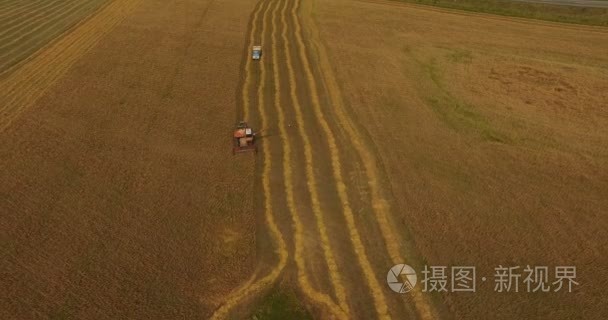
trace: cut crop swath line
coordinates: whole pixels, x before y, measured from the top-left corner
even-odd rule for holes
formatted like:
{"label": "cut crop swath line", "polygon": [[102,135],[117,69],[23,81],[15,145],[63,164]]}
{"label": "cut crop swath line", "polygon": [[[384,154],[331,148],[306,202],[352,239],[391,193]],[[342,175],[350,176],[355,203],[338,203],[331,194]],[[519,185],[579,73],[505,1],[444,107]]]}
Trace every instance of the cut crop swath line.
{"label": "cut crop swath line", "polygon": [[248,121],[250,112],[249,92],[249,88],[251,84],[251,57],[249,56],[251,48],[254,44],[254,39],[257,28],[258,15],[261,10],[262,6],[260,1],[260,4],[254,12],[252,26],[249,38],[247,49],[247,54],[245,64],[245,79],[243,85],[242,91],[243,111],[243,120]]}
{"label": "cut crop swath line", "polygon": [[68,2],[60,0],[54,0],[43,3],[45,4],[31,9],[21,14],[17,14],[1,18],[0,23],[0,38],[3,38],[5,34],[14,33],[13,31],[28,22],[32,20],[41,20],[39,19],[35,19],[36,17],[41,18],[45,18],[48,16],[40,17],[41,14],[45,14],[52,15],[53,11],[50,10],[57,10],[56,8],[60,7],[64,7]]}
{"label": "cut crop swath line", "polygon": [[[23,33],[12,33],[2,39],[2,43],[0,44],[0,48],[3,52],[0,57],[4,57],[8,56],[13,52],[17,51],[22,48],[30,46],[31,43],[39,39],[45,39],[48,34],[53,32],[54,28],[53,27],[62,22],[69,21],[73,21],[73,17],[85,16],[82,13],[96,5],[94,1],[85,1],[81,2],[78,2],[68,7],[60,7],[59,14],[44,18],[44,23],[39,24]],[[28,22],[35,22],[34,19]]]}
{"label": "cut crop swath line", "polygon": [[[5,25],[11,25],[0,32],[0,42],[2,42],[10,37],[10,35],[17,34],[35,22],[46,19],[56,15],[57,12],[63,12],[64,8],[67,3],[60,0],[53,1],[50,1],[45,5],[22,15],[13,16],[3,19]],[[18,22],[13,24],[13,21],[17,21]]]}
{"label": "cut crop swath line", "polygon": [[[70,62],[76,51],[80,50],[83,45],[99,38],[106,34],[101,30],[95,30],[99,23],[111,24],[115,19],[119,19],[123,16],[115,13],[118,1],[114,1],[92,19],[87,21],[78,28],[69,33],[51,46],[42,50],[41,54],[27,64],[27,67],[10,77],[1,80],[0,87],[5,88],[4,99],[18,99],[28,94],[27,89],[43,83],[49,77],[53,76],[52,71],[61,70],[63,65]],[[4,109],[11,105],[14,100],[5,100]],[[134,0],[124,1],[125,8],[129,8],[126,4],[134,2]]]}
{"label": "cut crop swath line", "polygon": [[[308,16],[309,26],[312,29],[310,41],[318,53],[321,73],[328,90],[333,109],[338,118],[338,122],[346,131],[353,145],[355,150],[361,158],[363,163],[366,176],[371,193],[371,198],[373,210],[376,217],[390,257],[394,263],[408,263],[402,255],[400,246],[401,240],[394,230],[390,221],[390,206],[382,192],[377,160],[363,143],[364,139],[356,129],[345,108],[341,96],[339,87],[331,70],[332,70],[327,54],[320,40],[319,32],[314,21]],[[412,294],[415,306],[422,319],[437,319],[438,315],[428,298],[424,297],[420,291],[414,290]]]}
{"label": "cut crop swath line", "polygon": [[[10,16],[2,19],[0,25],[0,39],[2,39],[8,34],[13,34],[17,30],[28,22],[39,20],[42,18],[48,18],[48,16],[52,16],[54,12],[50,10],[52,10],[62,6],[60,5],[56,5],[62,1],[60,0],[54,0],[46,3],[42,6],[29,10],[23,14]],[[46,16],[40,16],[44,14]]]}
{"label": "cut crop swath line", "polygon": [[[38,20],[31,18],[22,22],[35,27],[31,28],[24,28],[18,31],[27,30],[24,32],[11,32],[1,39],[0,50],[8,48],[15,50],[15,44],[23,46],[35,39],[45,35],[52,27],[62,21],[69,21],[72,17],[76,16],[84,9],[95,6],[95,1],[88,0],[90,1],[74,2],[69,5],[60,3],[59,6],[54,8],[58,14],[51,14],[43,16],[43,23],[37,24]],[[12,19],[21,19],[18,15]],[[35,33],[34,37],[30,36]],[[3,55],[6,55],[6,49],[5,52]]]}
{"label": "cut crop swath line", "polygon": [[343,213],[347,223],[347,227],[358,261],[362,268],[366,281],[372,292],[372,297],[374,302],[374,306],[379,318],[390,318],[387,305],[382,290],[367,256],[366,250],[364,246],[356,226],[354,216],[348,198],[346,190],[346,185],[343,180],[341,170],[341,162],[336,141],[331,129],[321,109],[317,86],[312,72],[312,68],[308,59],[304,44],[301,26],[296,12],[300,5],[300,1],[296,0],[296,4],[292,10],[291,14],[295,24],[295,34],[297,46],[301,61],[304,67],[305,75],[310,89],[313,111],[327,139],[329,147],[334,178],[338,192],[339,199],[343,206]]}
{"label": "cut crop swath line", "polygon": [[18,52],[24,48],[30,47],[42,39],[47,39],[49,34],[57,31],[52,27],[61,21],[69,21],[75,17],[84,16],[86,15],[82,14],[96,5],[93,1],[88,1],[86,2],[80,2],[68,8],[60,15],[55,16],[44,23],[37,26],[29,30],[26,33],[17,35],[3,40],[2,44],[0,46],[0,51],[4,51],[0,56],[0,61],[5,59],[15,52]]}
{"label": "cut crop swath line", "polygon": [[57,80],[61,78],[78,59],[91,48],[115,26],[127,16],[143,0],[125,0],[123,1],[114,1],[85,23],[56,42],[8,77],[0,81],[0,132],[4,131],[22,112],[32,106]]}
{"label": "cut crop swath line", "polygon": [[12,1],[5,1],[5,3],[2,7],[0,13],[1,11],[0,17],[4,16],[6,14],[12,13],[16,11],[22,10],[26,10],[32,7],[32,6],[36,6],[41,5],[39,4],[43,2],[41,0],[37,1],[30,1],[27,3],[23,3],[26,1],[14,0]]}
{"label": "cut crop swath line", "polygon": [[[45,50],[38,56],[25,66],[25,70],[19,70],[19,72],[5,79],[0,82],[0,88],[6,88],[5,92],[3,108],[0,107],[0,112],[10,108],[18,108],[21,106],[18,102],[26,98],[36,99],[36,95],[30,95],[30,90],[37,91],[41,88],[46,89],[45,83],[53,79],[59,73],[63,72],[91,46],[95,44],[97,40],[104,36],[109,29],[114,23],[119,21],[126,16],[118,13],[116,2],[114,2],[92,19],[88,21]],[[123,3],[126,14],[129,7],[125,5],[135,2],[139,2],[142,0],[128,0]],[[101,28],[100,25],[107,25],[108,29]]]}
{"label": "cut crop swath line", "polygon": [[0,61],[4,61],[0,66],[0,70],[4,70],[17,63],[37,48],[44,45],[44,43],[50,41],[72,25],[76,24],[81,18],[86,17],[87,13],[94,12],[98,4],[92,1],[88,2],[84,2],[67,10],[59,16],[54,17],[48,21],[33,28],[25,34],[15,35],[17,34],[9,35],[9,39],[2,40],[5,45],[0,48]]}
{"label": "cut crop swath line", "polygon": [[[274,283],[278,278],[287,263],[288,254],[285,242],[282,234],[275,220],[273,211],[270,182],[270,178],[272,166],[271,159],[271,151],[268,143],[262,143],[262,151],[264,164],[262,175],[262,184],[264,195],[264,206],[266,220],[275,244],[276,244],[276,251],[279,258],[279,262],[271,271],[271,272],[250,286],[244,288],[240,291],[229,297],[225,303],[214,313],[211,319],[225,319],[231,310],[243,300],[247,297],[253,296]],[[266,74],[262,64],[260,64],[261,77],[260,84],[258,88],[258,112],[260,113],[261,125],[261,129],[264,130],[268,128],[267,117],[264,106],[265,104],[265,97],[264,93],[266,78]],[[264,11],[263,18],[261,45],[264,45],[265,39],[265,31],[267,28],[267,18],[269,10],[275,1],[271,1]]]}
{"label": "cut crop swath line", "polygon": [[[342,319],[348,319],[348,307],[345,290],[339,272],[329,241],[325,224],[319,203],[315,180],[311,163],[307,163],[307,177],[309,190],[311,197],[316,221],[319,228],[324,256],[330,271],[330,281],[340,302],[340,308],[335,304],[327,294],[320,293],[311,286],[305,267],[304,249],[304,228],[296,208],[295,202],[292,167],[290,161],[292,156],[291,141],[287,141],[288,134],[285,127],[285,117],[280,100],[281,86],[281,81],[279,73],[279,66],[277,44],[277,16],[273,13],[272,28],[272,56],[273,72],[275,91],[274,108],[278,116],[278,123],[283,149],[283,165],[285,177],[284,182],[287,199],[287,203],[293,222],[295,231],[295,251],[294,256],[298,270],[298,281],[303,291],[313,302],[323,305],[333,314]],[[286,57],[289,57],[288,42],[286,35],[287,24],[285,20],[287,1],[283,1],[283,7],[281,11],[281,25]],[[288,59],[287,66],[290,71],[290,90],[294,104],[298,103],[295,93],[296,87],[293,74],[293,67]],[[304,145],[307,160],[311,160],[311,146],[304,132],[300,130],[300,135],[309,143]],[[302,122],[302,115],[298,113],[298,122]]]}
{"label": "cut crop swath line", "polygon": [[101,12],[111,5],[116,0],[104,0],[96,10],[93,10],[88,14],[82,17],[75,22],[74,25],[61,31],[61,34],[55,35],[50,39],[48,43],[39,47],[30,48],[31,50],[26,49],[19,53],[22,56],[15,56],[11,59],[14,61],[8,61],[0,66],[0,81],[4,77],[6,77],[14,71],[33,60],[39,54],[54,46],[54,43],[70,33],[86,24],[90,18]]}
{"label": "cut crop swath line", "polygon": [[[93,1],[88,2],[84,2],[80,5],[65,11],[71,13],[67,16],[63,16],[63,7],[59,11],[61,15],[55,16],[43,24],[40,24],[33,20],[20,31],[24,32],[15,32],[7,35],[0,42],[6,44],[0,50],[0,61],[4,61],[0,65],[0,70],[5,70],[18,63],[22,60],[26,58],[40,47],[56,38],[59,35],[85,17],[100,6]],[[47,26],[41,30],[42,25]],[[32,31],[30,30],[38,30],[41,32]]]}
{"label": "cut crop swath line", "polygon": [[0,11],[0,19],[4,19],[6,17],[10,16],[24,14],[22,13],[27,12],[33,8],[39,5],[41,1],[32,2],[28,4],[23,4],[18,1],[13,1],[12,5],[8,5]]}
{"label": "cut crop swath line", "polygon": [[19,2],[21,1],[3,1],[5,2],[1,5],[0,6],[0,17],[2,17],[3,16],[5,12],[10,12],[16,8],[24,5]]}
{"label": "cut crop swath line", "polygon": [[[334,314],[339,315],[338,311],[343,311],[343,316],[347,316],[350,312],[347,301],[346,294],[330,244],[320,203],[317,183],[314,171],[314,164],[310,139],[306,133],[302,111],[297,95],[297,83],[295,79],[295,73],[289,52],[290,48],[290,44],[287,35],[288,25],[286,19],[287,17],[286,4],[281,13],[281,35],[283,42],[288,76],[289,90],[296,117],[298,133],[302,139],[303,143],[306,166],[306,172],[307,184],[310,194],[312,207],[322,240],[322,247],[330,273],[335,292],[342,310],[334,310]],[[303,260],[297,265],[301,265],[303,276],[305,276],[304,263]],[[276,59],[277,54],[273,52],[273,58]],[[281,109],[278,114],[283,117]],[[282,136],[288,136],[285,131]],[[286,146],[289,146],[289,142],[285,142]],[[292,166],[285,165],[286,169]],[[274,60],[276,66],[278,62]]]}

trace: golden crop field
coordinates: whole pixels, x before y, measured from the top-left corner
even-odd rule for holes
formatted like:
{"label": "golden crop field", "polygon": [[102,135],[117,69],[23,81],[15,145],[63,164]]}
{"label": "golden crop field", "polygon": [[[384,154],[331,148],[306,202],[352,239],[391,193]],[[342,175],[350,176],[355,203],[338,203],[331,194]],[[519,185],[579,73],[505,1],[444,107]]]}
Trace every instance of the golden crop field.
{"label": "golden crop field", "polygon": [[[602,305],[607,273],[600,265],[605,264],[608,239],[608,118],[608,29],[493,16],[402,4],[386,1],[320,1],[312,10],[317,20],[346,103],[367,131],[381,158],[398,205],[402,234],[408,234],[428,265],[449,266],[476,265],[478,277],[488,277],[487,283],[479,282],[476,294],[445,292],[440,297],[456,319],[573,318],[601,319],[607,310]],[[550,266],[573,265],[577,267],[579,286],[573,292],[527,293],[522,281],[519,293],[494,293],[493,269],[499,265],[524,268],[528,265]]]}
{"label": "golden crop field", "polygon": [[108,2],[104,0],[87,0],[83,1],[71,0],[12,0],[0,2],[0,76],[4,76],[12,70],[22,64],[38,50],[71,29],[77,26],[94,14]]}
{"label": "golden crop field", "polygon": [[53,318],[199,318],[209,314],[232,288],[246,279],[255,266],[254,164],[251,158],[233,158],[228,138],[236,116],[235,91],[239,81],[242,50],[250,4],[246,1],[223,3],[207,1],[111,1],[80,26],[52,42],[27,63],[0,80],[1,122],[4,130],[0,133],[0,199],[3,269],[0,319]]}
{"label": "golden crop field", "polygon": [[[3,236],[0,319],[56,318],[369,319],[602,318],[606,272],[602,268],[608,243],[608,112],[608,29],[504,17],[379,0],[206,0],[0,1],[0,25],[11,46],[0,81],[0,231]],[[525,292],[495,293],[492,276],[497,266],[576,265],[579,285],[571,292]],[[476,266],[477,293],[422,291],[423,266]],[[242,119],[255,129],[260,152],[232,155],[231,130]],[[395,264],[408,264],[416,270],[419,280],[412,292],[398,293],[389,288],[387,274]],[[250,59],[253,45],[264,48],[261,60]]]}

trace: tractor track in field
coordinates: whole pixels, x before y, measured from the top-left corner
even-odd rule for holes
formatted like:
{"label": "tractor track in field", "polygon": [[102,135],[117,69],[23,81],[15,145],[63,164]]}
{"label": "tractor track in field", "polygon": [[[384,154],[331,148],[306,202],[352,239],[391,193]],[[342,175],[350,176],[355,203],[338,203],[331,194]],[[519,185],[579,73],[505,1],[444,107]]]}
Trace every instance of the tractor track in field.
{"label": "tractor track in field", "polygon": [[[243,119],[247,120],[265,132],[261,141],[262,152],[258,159],[264,163],[258,175],[264,190],[264,213],[279,259],[275,266],[263,277],[239,287],[215,313],[213,318],[225,318],[251,295],[260,294],[282,278],[293,279],[305,301],[320,318],[350,319],[355,318],[399,318],[406,314],[426,319],[437,318],[437,314],[430,301],[416,291],[408,301],[392,293],[384,283],[387,270],[395,263],[407,263],[406,257],[410,254],[400,245],[402,241],[391,227],[392,210],[389,199],[390,191],[382,188],[381,167],[344,106],[327,57],[310,13],[299,1],[268,0],[260,2],[252,14],[240,94]],[[357,183],[365,186],[370,194],[360,194],[361,190],[348,186],[352,182],[346,174],[354,170],[361,178]],[[264,51],[261,61],[251,61],[249,55],[257,37]],[[359,214],[363,211],[372,212],[373,222],[363,221]],[[258,103],[258,114],[253,113],[252,105]],[[260,10],[264,7],[264,13],[260,20]],[[288,264],[287,257],[295,263]]]}

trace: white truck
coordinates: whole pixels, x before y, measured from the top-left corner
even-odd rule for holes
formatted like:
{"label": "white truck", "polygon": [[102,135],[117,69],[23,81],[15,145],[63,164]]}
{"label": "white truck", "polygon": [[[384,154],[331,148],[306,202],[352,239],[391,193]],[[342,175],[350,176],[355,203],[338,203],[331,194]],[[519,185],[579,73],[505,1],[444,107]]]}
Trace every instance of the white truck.
{"label": "white truck", "polygon": [[262,53],[262,47],[260,46],[253,46],[252,51],[252,59],[255,60],[260,60]]}

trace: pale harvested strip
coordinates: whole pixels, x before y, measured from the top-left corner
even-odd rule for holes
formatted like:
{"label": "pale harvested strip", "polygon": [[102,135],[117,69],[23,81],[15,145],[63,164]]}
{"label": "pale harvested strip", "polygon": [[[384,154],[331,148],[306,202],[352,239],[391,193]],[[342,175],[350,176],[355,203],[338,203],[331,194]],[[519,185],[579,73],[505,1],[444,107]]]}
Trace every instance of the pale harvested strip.
{"label": "pale harvested strip", "polygon": [[[278,278],[287,264],[288,252],[284,238],[275,220],[275,214],[272,204],[272,197],[270,183],[270,175],[272,168],[272,159],[270,147],[268,143],[262,143],[263,164],[262,181],[262,186],[264,197],[264,208],[266,221],[275,245],[275,251],[279,257],[279,261],[266,276],[258,280],[250,286],[244,286],[229,297],[224,304],[217,309],[210,319],[226,319],[234,307],[243,302],[245,298],[254,296],[258,293],[274,283]],[[261,130],[266,130],[268,127],[266,112],[264,107],[266,100],[264,92],[266,76],[266,71],[261,63],[260,76],[261,80],[258,89],[257,104],[261,122]],[[260,42],[263,47],[265,43],[265,31],[268,27],[267,19],[270,8],[277,1],[270,1],[264,11],[262,18],[263,23],[261,32],[262,36]],[[258,16],[259,8],[254,15],[254,26]]]}
{"label": "pale harvested strip", "polygon": [[[285,55],[286,70],[288,71],[288,81],[291,103],[294,108],[297,123],[298,133],[302,140],[306,165],[306,179],[311,201],[312,208],[319,231],[323,252],[329,271],[329,278],[338,300],[339,307],[329,300],[328,296],[317,291],[311,287],[304,269],[304,255],[297,252],[303,250],[303,231],[295,217],[296,231],[295,237],[296,247],[295,260],[299,269],[298,278],[305,293],[317,303],[326,305],[337,318],[349,318],[350,309],[347,303],[347,296],[330,243],[328,233],[328,229],[324,221],[325,219],[321,204],[317,182],[314,172],[313,151],[311,142],[304,129],[304,119],[301,106],[296,93],[298,89],[292,60],[289,51],[291,44],[287,35],[288,28],[286,5],[284,5],[281,14],[281,23],[280,27]],[[288,204],[295,209],[295,201],[293,197],[293,186],[287,174],[291,175],[291,167],[289,163],[289,156],[290,142],[284,141],[284,165],[286,190],[290,198]],[[278,70],[279,67],[275,36],[276,27],[273,22],[273,50],[272,54],[275,76],[275,92],[280,92],[280,82]],[[279,102],[280,95],[276,96],[275,102],[280,124],[285,122],[284,115]],[[279,125],[282,140],[289,135],[284,127]],[[299,242],[302,248],[298,251]]]}
{"label": "pale harvested strip", "polygon": [[343,179],[341,165],[342,161],[338,149],[336,139],[322,110],[319,94],[318,84],[315,81],[310,60],[309,60],[306,52],[303,32],[297,15],[297,11],[300,6],[300,0],[296,0],[296,4],[292,10],[291,14],[294,21],[296,45],[300,59],[304,67],[305,75],[310,91],[313,112],[328,142],[332,166],[333,176],[336,183],[339,199],[343,207],[343,213],[346,220],[346,228],[351,238],[358,262],[362,269],[365,277],[365,281],[371,290],[371,295],[374,301],[374,307],[379,319],[389,319],[391,318],[383,291],[372,267],[365,248],[355,222],[353,211],[348,198],[346,184]]}
{"label": "pale harvested strip", "polygon": [[[339,87],[333,74],[327,53],[320,39],[320,34],[309,8],[302,16],[307,21],[306,25],[309,29],[309,39],[310,45],[314,48],[318,55],[320,65],[320,69],[332,103],[332,108],[335,112],[337,116],[339,125],[346,130],[349,136],[353,137],[352,141],[354,148],[363,161],[366,176],[371,192],[371,198],[373,209],[378,221],[389,255],[394,263],[408,262],[401,253],[401,249],[399,245],[400,239],[393,228],[390,222],[390,206],[382,190],[378,170],[377,159],[363,143],[364,139],[360,136],[360,132],[356,129],[345,108],[342,99]],[[428,297],[423,296],[420,291],[415,290],[411,292],[417,312],[421,319],[438,319],[438,314]]]}
{"label": "pale harvested strip", "polygon": [[3,38],[0,44],[0,61],[5,61],[7,57],[19,52],[24,49],[35,45],[38,40],[47,38],[47,35],[55,32],[54,26],[58,24],[60,25],[70,20],[71,17],[76,17],[81,16],[81,12],[86,12],[86,8],[91,5],[91,2],[72,3],[71,6],[66,8],[61,8],[60,14],[54,16],[50,16],[50,19],[45,19],[43,24],[28,26],[30,27],[23,32],[15,32]]}
{"label": "pale harvested strip", "polygon": [[[272,64],[274,91],[274,111],[278,117],[278,126],[283,149],[284,184],[285,188],[287,205],[292,219],[295,232],[294,237],[295,247],[294,258],[298,271],[298,282],[305,295],[317,305],[323,305],[329,313],[340,319],[349,319],[346,293],[338,270],[333,251],[330,245],[323,215],[320,208],[316,186],[316,182],[312,173],[312,165],[307,161],[307,180],[316,222],[318,226],[325,260],[329,269],[329,280],[337,295],[340,305],[336,304],[328,295],[313,288],[305,268],[305,248],[304,243],[305,233],[303,224],[296,206],[294,180],[291,162],[292,156],[291,141],[287,140],[288,135],[285,117],[280,98],[281,88],[281,81],[279,71],[279,64],[277,35],[278,31],[276,9],[273,13],[271,41]],[[285,42],[283,47],[289,49],[289,42],[285,33],[288,27],[286,20],[287,10],[287,1],[283,1],[283,7],[281,11],[281,22],[282,38]],[[289,82],[292,101],[295,105],[298,101],[295,95],[296,83],[292,77]],[[305,154],[310,157],[312,153],[311,144],[304,144]],[[287,69],[293,70],[292,64],[288,60]],[[307,137],[305,134],[301,137],[308,143]],[[289,58],[289,53],[286,49],[285,56]],[[302,117],[298,118],[299,123],[303,122]]]}
{"label": "pale harvested strip", "polygon": [[7,3],[4,7],[0,9],[0,20],[6,16],[15,15],[13,14],[26,12],[32,8],[41,4],[43,1],[40,0],[36,1],[7,1]]}
{"label": "pale harvested strip", "polygon": [[44,50],[29,62],[4,79],[0,79],[0,132],[4,131],[22,112],[29,108],[54,84],[59,80],[80,57],[97,44],[99,40],[103,37],[130,13],[142,0],[128,0],[122,1],[118,0],[113,2],[83,24]]}
{"label": "pale harvested strip", "polygon": [[63,4],[70,7],[63,7],[49,15],[50,19],[44,19],[32,20],[30,24],[24,29],[17,30],[13,33],[5,35],[0,42],[0,76],[4,74],[10,69],[65,32],[76,25],[84,19],[99,10],[108,0],[90,0],[88,1],[65,1]]}
{"label": "pale harvested strip", "polygon": [[[64,2],[60,4],[61,7],[55,15],[50,15],[44,19],[38,19],[39,24],[35,24],[24,32],[13,32],[8,37],[4,37],[0,43],[0,50],[13,46],[16,43],[21,45],[32,36],[41,33],[37,31],[44,31],[57,22],[63,20],[72,15],[83,7],[91,3],[88,1],[71,1],[69,2]],[[21,15],[16,15],[6,18],[9,19],[17,20],[21,19]],[[29,20],[28,23],[37,22],[34,20]]]}
{"label": "pale harvested strip", "polygon": [[[4,58],[12,52],[16,52],[23,48],[30,46],[37,40],[45,37],[48,33],[53,33],[55,25],[60,25],[73,19],[82,16],[81,12],[87,12],[87,7],[91,7],[94,3],[90,1],[79,1],[68,3],[65,7],[61,6],[55,15],[49,15],[46,19],[26,21],[32,24],[22,32],[18,30],[2,38],[2,42],[0,42],[0,59]],[[19,19],[19,17],[14,17],[14,19]]]}
{"label": "pale harvested strip", "polygon": [[14,12],[21,10],[28,7],[34,6],[40,3],[40,1],[33,1],[13,0],[5,0],[0,6],[0,18],[8,14],[12,14]]}
{"label": "pale harvested strip", "polygon": [[[245,71],[245,78],[242,90],[243,108],[243,119],[247,121],[249,120],[250,107],[249,96],[249,88],[251,84],[251,59],[246,58]],[[247,48],[252,48],[254,41],[254,36],[256,33],[258,17],[261,8],[260,4],[254,13],[252,21],[253,21],[252,28],[250,32]]]}
{"label": "pale harvested strip", "polygon": [[0,19],[0,39],[2,39],[8,35],[13,34],[21,30],[26,26],[34,21],[44,20],[49,17],[54,15],[58,11],[62,9],[67,2],[64,0],[48,0],[41,5],[33,8],[21,14],[17,14]]}

